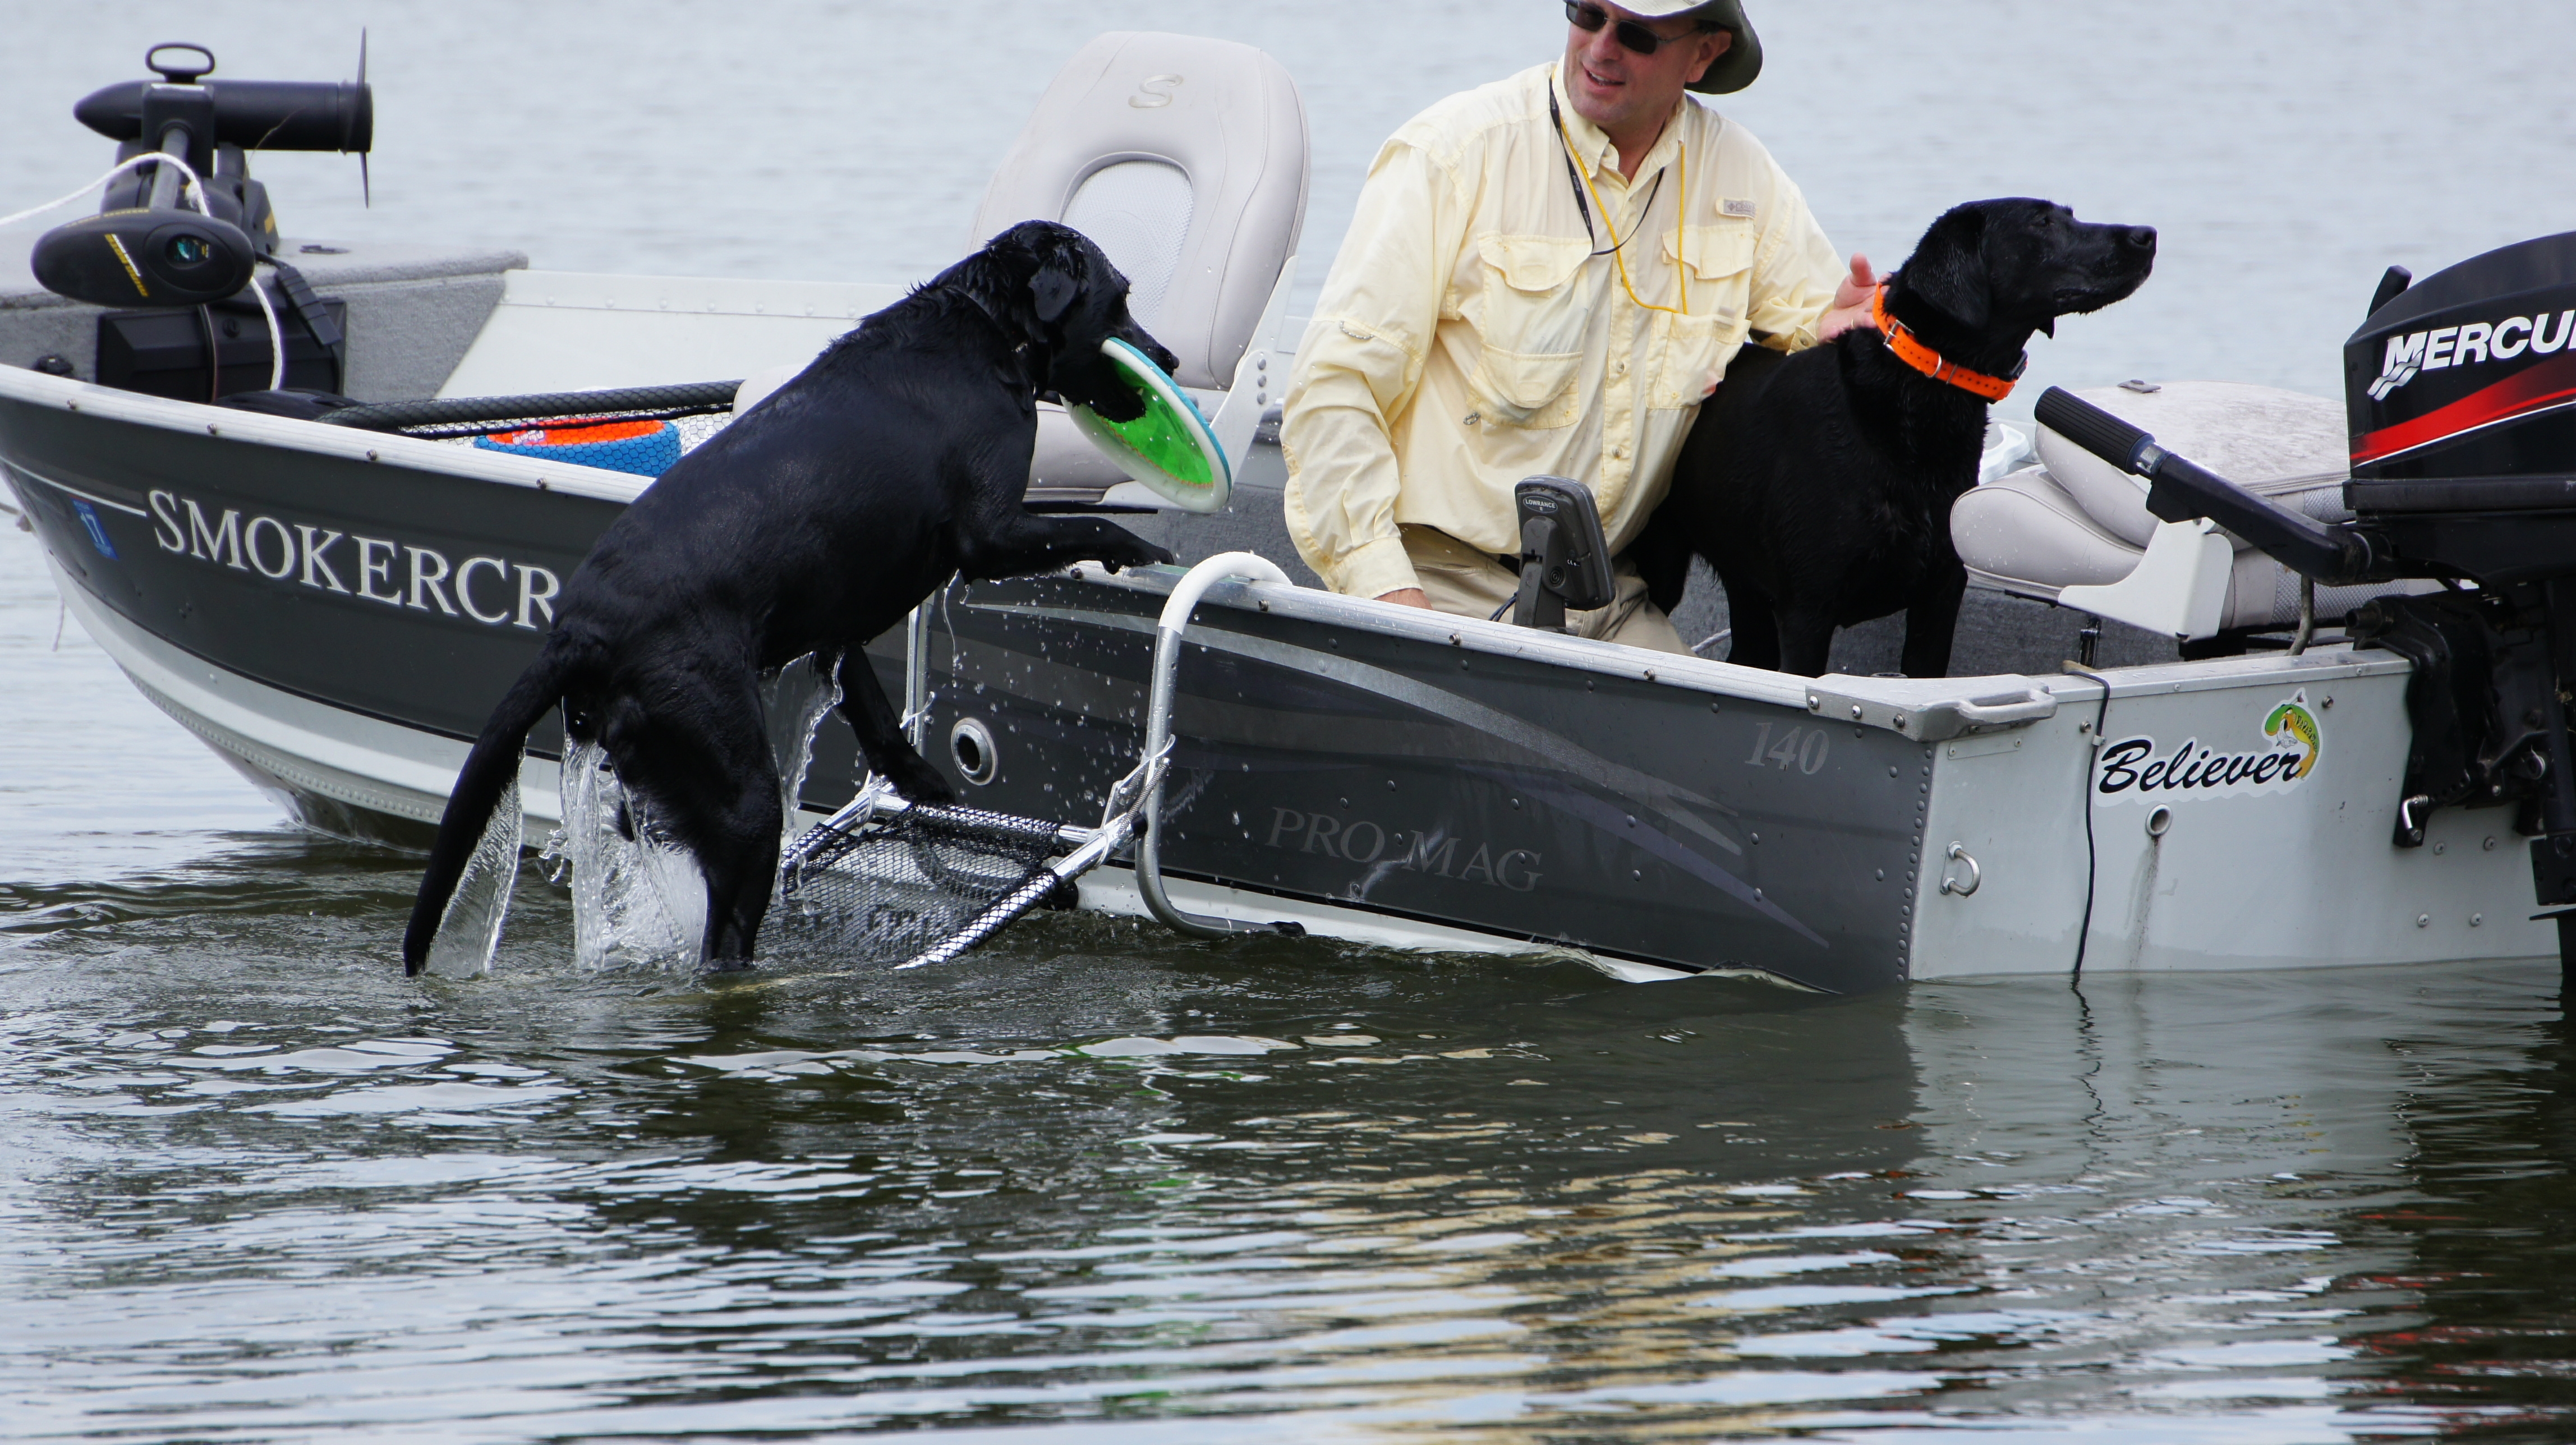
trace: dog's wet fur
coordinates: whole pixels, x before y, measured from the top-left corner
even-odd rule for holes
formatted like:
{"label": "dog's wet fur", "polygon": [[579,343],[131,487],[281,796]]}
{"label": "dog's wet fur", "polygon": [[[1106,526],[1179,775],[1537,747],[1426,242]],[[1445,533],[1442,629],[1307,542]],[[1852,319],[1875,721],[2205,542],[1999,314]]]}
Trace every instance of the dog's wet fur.
{"label": "dog's wet fur", "polygon": [[[1825,671],[1834,630],[1903,610],[1908,615],[1901,664],[1909,677],[1945,675],[1966,578],[1948,533],[1951,502],[1977,481],[1989,403],[1966,390],[1929,378],[1895,357],[1879,331],[1863,326],[1794,356],[1749,345],[1733,359],[1717,392],[1705,402],[1676,464],[1670,492],[1634,550],[1652,600],[1669,613],[1680,602],[1693,554],[1708,560],[1726,590],[1732,630],[1731,662],[1813,676]],[[1953,363],[1993,376],[2012,375],[2033,332],[2052,334],[2056,317],[2099,309],[2134,293],[2152,270],[2157,234],[2149,227],[2080,223],[2065,206],[2018,197],[1963,204],[1937,219],[1887,286],[1888,314]]]}
{"label": "dog's wet fur", "polygon": [[567,584],[542,652],[501,701],[475,744],[445,811],[403,944],[407,970],[419,972],[458,880],[520,758],[528,730],[560,701],[572,736],[601,745],[622,784],[697,862],[708,893],[700,960],[713,969],[747,967],[770,898],[783,829],[781,791],[757,691],[760,674],[809,653],[840,653],[841,706],[870,767],[913,800],[949,801],[948,784],[909,744],[862,648],[956,576],[976,580],[1036,573],[1085,559],[1115,567],[1171,562],[1171,553],[1101,519],[1031,515],[1023,506],[1041,398],[1088,405],[1110,420],[1134,420],[1146,403],[1100,353],[1105,337],[1127,340],[1168,371],[1176,362],[1127,312],[1128,282],[1081,233],[1049,222],[1020,224],[838,340],[804,371],[665,472],[608,528]]}

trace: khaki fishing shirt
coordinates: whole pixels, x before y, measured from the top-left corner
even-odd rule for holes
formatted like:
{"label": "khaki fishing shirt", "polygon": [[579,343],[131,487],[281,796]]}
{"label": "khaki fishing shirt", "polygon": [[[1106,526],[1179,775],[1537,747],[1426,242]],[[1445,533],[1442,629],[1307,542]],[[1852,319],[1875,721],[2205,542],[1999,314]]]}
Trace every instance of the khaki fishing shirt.
{"label": "khaki fishing shirt", "polygon": [[[1371,598],[1418,584],[1397,527],[1427,525],[1492,555],[1519,552],[1513,485],[1526,476],[1551,473],[1591,484],[1614,553],[1632,542],[1661,498],[1697,407],[1750,335],[1784,351],[1808,347],[1845,271],[1795,186],[1744,128],[1686,98],[1630,181],[1620,174],[1615,145],[1567,103],[1551,63],[1445,100],[1407,123],[1379,152],[1298,354],[1283,406],[1287,528],[1304,558],[1335,592]],[[1590,178],[1591,240],[1548,106],[1553,90],[1574,160]]]}

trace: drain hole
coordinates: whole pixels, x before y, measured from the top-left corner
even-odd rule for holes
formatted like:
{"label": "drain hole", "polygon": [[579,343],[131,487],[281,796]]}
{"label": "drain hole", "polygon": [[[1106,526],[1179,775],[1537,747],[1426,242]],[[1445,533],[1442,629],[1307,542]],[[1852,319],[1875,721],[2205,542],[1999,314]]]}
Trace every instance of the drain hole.
{"label": "drain hole", "polygon": [[998,774],[998,757],[992,734],[983,723],[973,718],[962,718],[953,726],[949,740],[953,760],[960,775],[969,783],[980,786],[991,783]]}

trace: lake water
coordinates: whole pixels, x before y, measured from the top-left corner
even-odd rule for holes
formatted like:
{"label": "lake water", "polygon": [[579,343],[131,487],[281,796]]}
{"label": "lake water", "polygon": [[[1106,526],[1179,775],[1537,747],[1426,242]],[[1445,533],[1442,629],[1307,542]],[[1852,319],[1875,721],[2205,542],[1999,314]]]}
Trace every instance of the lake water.
{"label": "lake water", "polygon": [[[2576,1055],[2548,968],[2479,968],[1940,985],[1842,1002],[1717,981],[1620,987],[1569,965],[1430,959],[1284,940],[1207,947],[1096,919],[1043,917],[951,968],[897,976],[807,968],[725,985],[575,971],[561,895],[529,887],[492,980],[409,984],[394,959],[416,862],[298,833],[62,622],[32,538],[0,522],[0,1438],[133,1440],[810,1438],[902,1430],[1035,1441],[2079,1438],[2088,1441],[2566,1440],[2576,1428]],[[957,256],[981,183],[1055,65],[1094,30],[1127,26],[1228,35],[1270,48],[1302,84],[1316,141],[1304,291],[1310,298],[1376,141],[1423,103],[1547,55],[1562,32],[1549,5],[805,4],[522,6],[451,2],[299,9],[228,3],[16,7],[0,34],[0,213],[73,187],[108,159],[67,110],[161,39],[204,39],[236,76],[344,76],[366,24],[381,115],[371,211],[349,160],[283,156],[262,167],[297,233],[512,243],[566,269],[901,279]],[[2034,350],[2033,383],[2211,376],[2334,392],[2339,348],[2386,263],[2427,270],[2576,220],[2566,185],[2576,8],[2530,4],[1754,5],[1771,70],[1728,109],[1766,137],[1838,242],[1891,263],[1947,203],[2028,192],[2165,232],[2147,290]]]}

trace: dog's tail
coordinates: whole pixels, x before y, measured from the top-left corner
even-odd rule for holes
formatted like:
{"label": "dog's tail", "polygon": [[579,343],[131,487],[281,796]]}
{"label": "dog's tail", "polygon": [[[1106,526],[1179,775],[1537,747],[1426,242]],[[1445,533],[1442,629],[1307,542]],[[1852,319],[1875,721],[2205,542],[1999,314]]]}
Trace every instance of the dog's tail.
{"label": "dog's tail", "polygon": [[440,823],[404,939],[403,950],[407,974],[418,975],[425,962],[449,902],[499,800],[517,774],[528,733],[563,696],[574,665],[571,649],[552,639],[538,658],[523,672],[493,712],[459,774]]}

